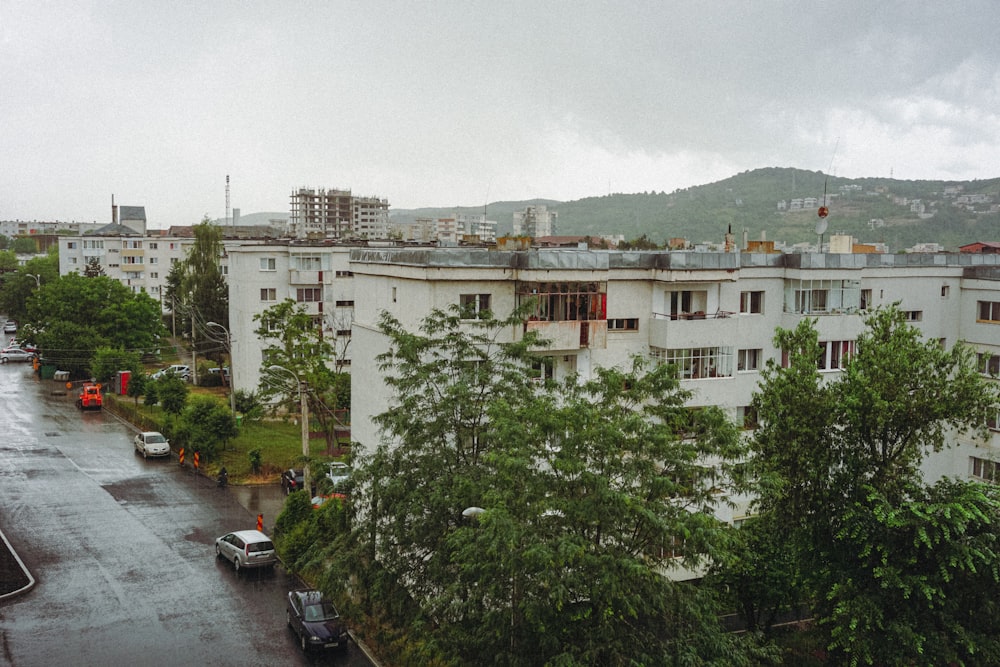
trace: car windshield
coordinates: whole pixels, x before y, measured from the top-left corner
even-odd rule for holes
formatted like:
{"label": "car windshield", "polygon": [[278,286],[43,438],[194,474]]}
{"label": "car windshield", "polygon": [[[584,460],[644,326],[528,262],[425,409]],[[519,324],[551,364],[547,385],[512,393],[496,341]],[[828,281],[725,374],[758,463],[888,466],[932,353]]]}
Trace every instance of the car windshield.
{"label": "car windshield", "polygon": [[326,602],[322,602],[318,604],[309,604],[304,607],[304,621],[315,622],[337,619],[338,615],[332,603]]}
{"label": "car windshield", "polygon": [[149,444],[166,442],[165,438],[162,434],[157,433],[153,434],[146,435],[146,442]]}

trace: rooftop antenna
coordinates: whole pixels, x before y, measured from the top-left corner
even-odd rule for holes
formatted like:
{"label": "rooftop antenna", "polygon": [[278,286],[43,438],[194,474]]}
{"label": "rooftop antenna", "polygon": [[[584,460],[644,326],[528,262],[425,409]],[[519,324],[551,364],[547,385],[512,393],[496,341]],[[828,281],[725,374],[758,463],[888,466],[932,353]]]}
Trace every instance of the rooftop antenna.
{"label": "rooftop antenna", "polygon": [[225,205],[226,209],[225,214],[225,223],[227,227],[230,225],[230,177],[227,173],[226,178],[226,185],[225,194],[226,200]]}
{"label": "rooftop antenna", "polygon": [[819,243],[817,249],[818,252],[822,252],[823,236],[828,227],[828,222],[826,219],[829,214],[827,191],[829,173],[833,168],[833,163],[837,149],[839,146],[839,138],[838,136],[835,146],[828,171],[824,181],[824,186],[823,199],[817,212],[819,219],[815,226],[815,232],[819,237]]}

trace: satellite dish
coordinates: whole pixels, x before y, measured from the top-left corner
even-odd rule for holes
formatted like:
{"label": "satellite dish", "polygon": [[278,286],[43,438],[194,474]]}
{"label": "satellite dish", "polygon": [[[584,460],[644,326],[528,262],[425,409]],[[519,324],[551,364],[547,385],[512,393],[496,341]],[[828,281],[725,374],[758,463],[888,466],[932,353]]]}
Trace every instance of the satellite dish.
{"label": "satellite dish", "polygon": [[828,227],[828,221],[825,219],[821,219],[816,222],[815,228],[815,232],[818,236],[824,234]]}

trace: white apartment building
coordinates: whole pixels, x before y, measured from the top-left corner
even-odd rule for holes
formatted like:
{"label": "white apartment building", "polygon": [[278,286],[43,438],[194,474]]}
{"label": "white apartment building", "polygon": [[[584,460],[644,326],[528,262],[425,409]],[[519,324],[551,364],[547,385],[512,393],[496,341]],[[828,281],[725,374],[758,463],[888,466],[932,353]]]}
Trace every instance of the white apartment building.
{"label": "white apartment building", "polygon": [[517,211],[513,213],[513,235],[518,236],[528,236],[536,238],[556,235],[556,221],[559,215],[554,211],[549,211],[545,205],[527,206],[523,211]]}
{"label": "white apartment building", "polygon": [[[414,331],[431,309],[466,304],[504,314],[529,298],[536,301],[535,311],[525,323],[525,330],[537,330],[554,344],[541,353],[550,357],[555,378],[576,372],[588,378],[596,366],[624,365],[636,353],[678,365],[684,388],[693,392],[692,405],[719,405],[741,423],[753,422],[748,409],[766,359],[781,359],[772,339],[776,328],[793,329],[802,318],[815,318],[824,354],[819,369],[834,378],[853,351],[865,310],[899,301],[909,320],[930,338],[949,346],[962,339],[979,350],[984,372],[1000,370],[1000,255],[775,254],[550,250],[507,251],[449,248],[354,249],[350,262],[356,295],[352,341],[352,437],[363,448],[373,449],[380,437],[371,417],[388,409],[391,396],[374,361],[389,345],[378,329],[379,315],[384,309]],[[930,480],[945,475],[992,477],[1000,450],[1000,425],[994,419],[992,437],[982,443],[969,438],[956,439],[953,447],[928,459],[924,471]],[[736,499],[736,508],[721,508],[720,519],[737,521],[746,511],[746,499]],[[523,334],[519,329],[508,332],[511,340]]]}
{"label": "white apartment building", "polygon": [[[187,250],[194,242],[194,238],[187,238],[143,235],[129,227],[112,223],[80,236],[59,236],[59,266],[60,276],[73,272],[83,273],[91,260],[96,259],[108,277],[118,280],[135,292],[144,291],[162,302],[166,287],[166,280],[173,264],[184,259]],[[163,304],[163,311],[169,310],[169,304]],[[221,261],[225,272],[225,257]]]}
{"label": "white apartment building", "polygon": [[388,239],[390,230],[388,210],[389,200],[376,197],[354,197],[350,190],[303,187],[291,192],[291,209],[288,227],[291,237],[302,239],[349,239],[353,238]]}
{"label": "white apartment building", "polygon": [[[355,293],[353,276],[349,267],[350,247],[320,242],[304,242],[284,240],[265,243],[237,245],[228,249],[229,283],[229,319],[232,348],[232,385],[238,390],[257,391],[261,377],[261,369],[265,364],[263,350],[269,343],[255,334],[258,324],[253,317],[289,297],[305,307],[332,342],[343,366],[350,368],[352,354],[351,337]],[[336,360],[331,359],[330,364],[332,368]]]}

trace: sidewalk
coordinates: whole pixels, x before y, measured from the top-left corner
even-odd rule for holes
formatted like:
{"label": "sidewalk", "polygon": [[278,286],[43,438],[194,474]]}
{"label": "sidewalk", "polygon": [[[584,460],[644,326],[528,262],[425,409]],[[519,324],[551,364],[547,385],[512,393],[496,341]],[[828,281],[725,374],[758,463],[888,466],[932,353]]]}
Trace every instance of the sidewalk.
{"label": "sidewalk", "polygon": [[5,535],[0,530],[0,601],[25,593],[34,586],[35,580],[11,546]]}

